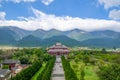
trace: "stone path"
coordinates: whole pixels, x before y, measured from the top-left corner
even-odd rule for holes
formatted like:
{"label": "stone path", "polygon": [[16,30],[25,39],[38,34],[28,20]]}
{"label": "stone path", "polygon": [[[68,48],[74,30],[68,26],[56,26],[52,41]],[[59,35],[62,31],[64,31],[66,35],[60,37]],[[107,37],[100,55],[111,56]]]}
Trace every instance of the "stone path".
{"label": "stone path", "polygon": [[52,74],[51,80],[65,80],[64,71],[62,65],[61,59],[60,56],[56,56],[56,62],[55,62]]}

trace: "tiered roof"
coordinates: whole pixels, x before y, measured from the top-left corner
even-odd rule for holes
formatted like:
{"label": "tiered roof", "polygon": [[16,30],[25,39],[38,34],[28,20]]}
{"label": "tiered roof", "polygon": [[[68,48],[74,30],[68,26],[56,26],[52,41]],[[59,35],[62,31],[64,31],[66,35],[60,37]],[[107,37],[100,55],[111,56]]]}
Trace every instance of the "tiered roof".
{"label": "tiered roof", "polygon": [[50,47],[49,49],[64,49],[62,48],[67,49],[69,48],[67,47],[66,46],[61,44],[62,43],[56,43],[56,44]]}
{"label": "tiered roof", "polygon": [[62,43],[56,43],[56,44],[52,46],[48,49],[48,53],[69,53],[70,51],[69,52],[68,47],[65,47],[67,46],[60,44]]}

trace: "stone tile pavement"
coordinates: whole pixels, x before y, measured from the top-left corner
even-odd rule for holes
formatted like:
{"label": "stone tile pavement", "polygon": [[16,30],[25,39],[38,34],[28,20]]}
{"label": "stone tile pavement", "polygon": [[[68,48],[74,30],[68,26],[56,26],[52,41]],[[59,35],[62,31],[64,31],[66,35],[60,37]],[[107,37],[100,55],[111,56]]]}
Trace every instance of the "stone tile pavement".
{"label": "stone tile pavement", "polygon": [[52,80],[65,80],[64,71],[62,65],[61,59],[59,55],[59,58],[58,55],[56,58],[56,62],[55,62],[52,74],[51,79]]}

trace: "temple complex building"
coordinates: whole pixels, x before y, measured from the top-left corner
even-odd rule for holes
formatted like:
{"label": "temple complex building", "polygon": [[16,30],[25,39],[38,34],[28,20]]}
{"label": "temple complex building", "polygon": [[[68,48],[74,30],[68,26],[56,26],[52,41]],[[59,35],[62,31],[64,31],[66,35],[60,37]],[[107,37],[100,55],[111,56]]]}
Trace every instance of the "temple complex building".
{"label": "temple complex building", "polygon": [[60,44],[62,43],[56,43],[56,44],[50,47],[49,46],[48,52],[49,54],[54,55],[65,55],[69,54],[70,50],[69,51],[68,47],[65,47],[67,46]]}

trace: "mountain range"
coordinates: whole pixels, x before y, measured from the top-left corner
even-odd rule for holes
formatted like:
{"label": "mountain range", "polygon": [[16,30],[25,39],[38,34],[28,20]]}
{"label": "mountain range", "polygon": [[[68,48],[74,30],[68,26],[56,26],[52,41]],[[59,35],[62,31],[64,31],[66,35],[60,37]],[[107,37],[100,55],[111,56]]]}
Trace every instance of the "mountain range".
{"label": "mountain range", "polygon": [[33,47],[39,46],[43,47],[47,47],[52,45],[56,43],[56,42],[60,42],[66,45],[71,47],[78,46],[96,47],[108,47],[106,48],[120,47],[120,32],[111,31],[109,30],[93,31],[89,32],[77,29],[70,30],[66,31],[61,31],[54,29],[48,30],[48,31],[40,29],[39,29],[32,31],[22,29],[17,27],[11,26],[2,26],[4,27],[0,27],[0,45],[7,45],[16,46]]}

